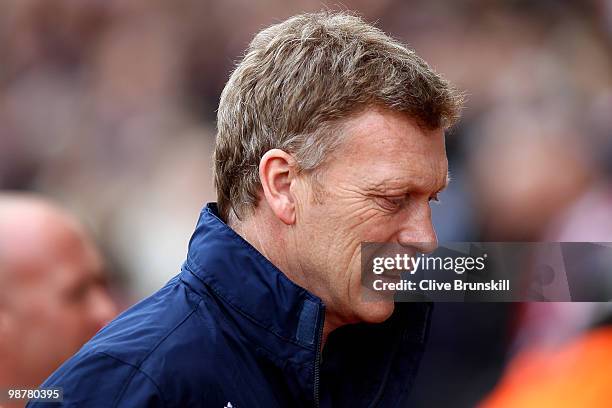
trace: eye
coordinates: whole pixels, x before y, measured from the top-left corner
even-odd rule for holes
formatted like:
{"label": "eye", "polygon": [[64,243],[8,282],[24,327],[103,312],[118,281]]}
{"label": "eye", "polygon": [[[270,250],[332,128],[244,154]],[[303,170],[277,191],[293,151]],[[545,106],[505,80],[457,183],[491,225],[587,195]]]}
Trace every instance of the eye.
{"label": "eye", "polygon": [[382,197],[377,197],[377,201],[382,208],[388,211],[394,211],[400,209],[404,205],[406,198],[405,196],[399,196],[393,197],[386,196]]}
{"label": "eye", "polygon": [[65,294],[64,298],[67,302],[75,304],[80,303],[84,301],[88,293],[89,289],[89,284],[83,282],[69,289]]}

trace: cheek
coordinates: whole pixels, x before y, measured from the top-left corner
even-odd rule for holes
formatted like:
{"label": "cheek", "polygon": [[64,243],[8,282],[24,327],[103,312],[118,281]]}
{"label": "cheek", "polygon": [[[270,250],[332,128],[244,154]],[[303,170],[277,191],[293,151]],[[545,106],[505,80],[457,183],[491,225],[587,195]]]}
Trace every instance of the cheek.
{"label": "cheek", "polygon": [[342,293],[342,297],[347,298],[344,300],[353,303],[353,298],[359,294],[361,283],[361,242],[355,241],[352,245],[339,248],[337,255],[340,261],[338,265],[337,275],[338,279],[337,290]]}
{"label": "cheek", "polygon": [[345,247],[350,247],[363,241],[368,241],[374,232],[376,235],[379,228],[380,214],[372,209],[366,208],[362,205],[358,206],[335,206],[332,211],[328,212],[323,224],[326,230],[327,235],[334,237],[335,241]]}
{"label": "cheek", "polygon": [[334,291],[355,292],[354,286],[359,287],[361,278],[360,257],[361,242],[390,242],[396,233],[397,223],[390,216],[374,209],[365,201],[355,201],[329,200],[320,204],[311,204],[303,209],[301,222],[296,229],[296,235],[299,241],[300,252],[315,265],[317,270],[322,270],[329,285],[334,285]]}
{"label": "cheek", "polygon": [[41,287],[23,289],[12,298],[12,314],[16,322],[25,327],[36,328],[48,321],[50,315],[53,315],[56,308],[54,296],[51,290],[45,290]]}
{"label": "cheek", "polygon": [[359,269],[359,260],[360,246],[362,242],[387,242],[394,236],[397,224],[377,211],[366,207],[361,202],[359,206],[341,206],[335,203],[330,205],[322,204],[311,208],[300,232],[300,237],[306,245],[312,248],[317,248],[315,256],[325,259],[328,269],[338,269],[340,273],[353,272],[356,264]]}
{"label": "cheek", "polygon": [[64,342],[64,340],[67,336],[71,336],[72,326],[64,323],[68,317],[53,298],[49,294],[45,295],[33,296],[29,294],[22,298],[22,304],[17,305],[12,316],[14,325],[14,331],[22,343],[21,347],[23,351],[37,356],[40,350],[56,350],[58,343]]}
{"label": "cheek", "polygon": [[397,232],[398,223],[395,214],[390,214],[383,211],[369,199],[361,199],[338,209],[339,213],[337,219],[342,220],[342,224],[338,226],[338,230],[343,231],[350,241],[363,242],[388,242]]}
{"label": "cheek", "polygon": [[67,335],[80,329],[86,310],[86,305],[82,302],[71,302],[64,298],[63,294],[51,288],[45,291],[39,291],[28,295],[29,300],[27,308],[24,309],[24,321],[28,321],[42,330],[51,330],[62,335]]}
{"label": "cheek", "polygon": [[353,227],[352,232],[354,239],[360,243],[363,242],[393,242],[394,238],[397,234],[398,230],[398,221],[390,215],[382,215],[378,212],[369,218]]}
{"label": "cheek", "polygon": [[45,305],[44,310],[40,312],[36,318],[36,323],[40,329],[60,334],[59,337],[66,338],[71,336],[76,332],[80,331],[83,324],[84,309],[76,305],[72,305],[60,298],[54,298]]}

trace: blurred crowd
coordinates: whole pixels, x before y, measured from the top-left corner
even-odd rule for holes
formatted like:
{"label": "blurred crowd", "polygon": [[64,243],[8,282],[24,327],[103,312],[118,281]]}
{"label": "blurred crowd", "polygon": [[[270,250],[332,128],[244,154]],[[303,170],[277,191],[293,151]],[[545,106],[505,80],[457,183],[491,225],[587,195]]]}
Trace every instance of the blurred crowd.
{"label": "blurred crowd", "polygon": [[[211,174],[215,111],[224,82],[254,33],[293,14],[326,9],[351,9],[410,46],[468,95],[462,123],[450,132],[447,141],[452,181],[433,210],[439,241],[612,241],[612,0],[405,1],[390,0],[325,3],[318,1],[176,0],[4,0],[0,10],[0,190],[35,191],[55,199],[88,224],[107,259],[111,293],[122,308],[153,292],[179,270],[197,214],[205,202],[215,200]],[[438,385],[455,380],[457,407],[473,404],[498,380],[512,345],[509,335],[533,343],[543,335],[530,328],[544,312],[536,307],[525,310],[499,305],[439,305],[432,332],[432,350],[415,397],[415,406],[436,406],[432,401],[445,398]],[[560,338],[584,329],[590,310],[576,311]],[[482,316],[459,329],[456,323],[476,314]]]}

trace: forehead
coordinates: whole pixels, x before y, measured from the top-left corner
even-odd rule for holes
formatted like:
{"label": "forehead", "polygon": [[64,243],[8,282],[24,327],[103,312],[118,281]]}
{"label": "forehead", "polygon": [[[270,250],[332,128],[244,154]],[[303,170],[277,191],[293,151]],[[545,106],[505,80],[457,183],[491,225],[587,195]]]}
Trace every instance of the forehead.
{"label": "forehead", "polygon": [[364,112],[347,121],[343,126],[344,140],[334,156],[334,165],[350,173],[360,175],[365,181],[380,182],[386,181],[393,183],[445,184],[448,170],[443,129],[429,130],[419,127],[416,122],[404,114],[380,109],[373,109]]}
{"label": "forehead", "polygon": [[102,268],[102,259],[94,245],[86,234],[75,221],[47,211],[29,212],[13,219],[10,226],[8,222],[2,223],[0,230],[0,248],[3,254],[1,274],[9,281],[16,285],[50,285],[80,279]]}

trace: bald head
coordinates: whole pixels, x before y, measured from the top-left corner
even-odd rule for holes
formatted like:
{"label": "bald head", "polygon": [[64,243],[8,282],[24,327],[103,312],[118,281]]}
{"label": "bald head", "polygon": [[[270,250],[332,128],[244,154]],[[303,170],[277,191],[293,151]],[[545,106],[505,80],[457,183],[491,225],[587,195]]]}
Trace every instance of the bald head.
{"label": "bald head", "polygon": [[65,211],[40,197],[32,194],[20,193],[7,194],[0,192],[0,278],[5,281],[25,280],[38,277],[42,274],[49,273],[62,262],[64,257],[75,249],[88,251],[92,262],[102,262],[82,227],[76,220]]}
{"label": "bald head", "polygon": [[32,194],[0,193],[0,360],[9,364],[0,365],[0,386],[36,386],[73,353],[115,314],[115,308],[105,288],[102,258],[88,234],[76,219],[58,206],[43,198]]}

